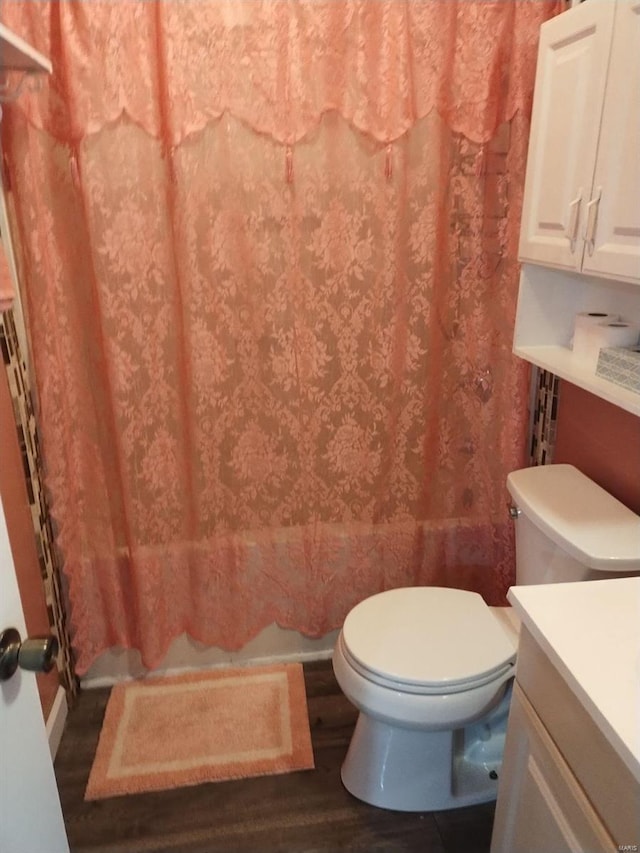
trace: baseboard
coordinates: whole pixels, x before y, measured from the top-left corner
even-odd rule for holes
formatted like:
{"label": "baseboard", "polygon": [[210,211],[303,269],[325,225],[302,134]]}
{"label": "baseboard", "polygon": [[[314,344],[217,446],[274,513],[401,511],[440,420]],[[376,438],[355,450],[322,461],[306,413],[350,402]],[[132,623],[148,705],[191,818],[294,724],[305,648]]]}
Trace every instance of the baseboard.
{"label": "baseboard", "polygon": [[[226,668],[236,668],[252,666],[264,666],[281,663],[308,662],[319,660],[326,660],[332,657],[333,648],[322,650],[317,650],[268,655],[248,659],[222,662],[214,664],[199,666],[191,666],[187,665],[179,667],[162,668],[145,673],[142,677],[147,678],[178,675],[183,673],[199,671],[216,670]],[[118,683],[133,680],[136,676],[128,676],[109,676],[82,678],[81,683],[81,689],[86,690],[111,687]]]}
{"label": "baseboard", "polygon": [[66,694],[63,688],[59,686],[50,712],[46,722],[46,731],[52,760],[55,759],[65,725],[68,712],[68,707],[66,698]]}

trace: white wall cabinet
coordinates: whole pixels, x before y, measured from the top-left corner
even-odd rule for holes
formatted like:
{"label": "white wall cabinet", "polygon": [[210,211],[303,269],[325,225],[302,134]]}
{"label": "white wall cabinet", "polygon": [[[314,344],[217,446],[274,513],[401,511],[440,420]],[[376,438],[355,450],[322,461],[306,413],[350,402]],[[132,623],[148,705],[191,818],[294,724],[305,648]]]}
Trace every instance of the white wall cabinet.
{"label": "white wall cabinet", "polygon": [[592,366],[582,363],[571,350],[575,315],[580,312],[609,312],[640,326],[640,92],[640,0],[586,0],[544,24],[541,30],[520,239],[519,254],[522,264],[513,348],[515,354],[634,414],[640,415],[640,394],[618,386],[596,375]]}
{"label": "white wall cabinet", "polygon": [[640,0],[589,0],[542,25],[523,208],[519,256],[523,261],[620,280],[640,283]]}

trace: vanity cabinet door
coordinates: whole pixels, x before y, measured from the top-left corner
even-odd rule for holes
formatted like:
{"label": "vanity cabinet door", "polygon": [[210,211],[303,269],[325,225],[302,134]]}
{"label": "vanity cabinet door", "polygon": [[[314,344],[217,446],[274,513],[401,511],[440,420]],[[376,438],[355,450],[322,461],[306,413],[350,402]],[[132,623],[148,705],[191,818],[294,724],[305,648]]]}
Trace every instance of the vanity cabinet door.
{"label": "vanity cabinet door", "polygon": [[531,853],[535,851],[552,851],[558,853],[613,853],[619,849],[600,820],[576,779],[516,681],[513,693],[490,853]]}
{"label": "vanity cabinet door", "polygon": [[583,252],[582,232],[586,205],[590,202],[615,9],[615,3],[594,1],[582,4],[545,23],[541,28],[523,207],[519,253],[520,259],[555,267],[580,270]]}
{"label": "vanity cabinet door", "polygon": [[593,188],[590,199],[585,210],[583,235],[585,242],[582,270],[586,273],[612,276],[640,283],[640,0],[618,0],[613,35]]}

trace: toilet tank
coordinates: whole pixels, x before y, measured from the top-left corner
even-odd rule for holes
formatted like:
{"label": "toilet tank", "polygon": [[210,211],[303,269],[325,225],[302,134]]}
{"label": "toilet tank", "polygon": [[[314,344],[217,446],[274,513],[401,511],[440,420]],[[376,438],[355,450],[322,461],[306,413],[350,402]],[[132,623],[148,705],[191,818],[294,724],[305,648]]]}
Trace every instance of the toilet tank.
{"label": "toilet tank", "polygon": [[507,487],[517,511],[515,523],[516,549],[516,584],[538,584],[640,575],[640,518],[572,465],[558,464],[523,469],[508,474]]}

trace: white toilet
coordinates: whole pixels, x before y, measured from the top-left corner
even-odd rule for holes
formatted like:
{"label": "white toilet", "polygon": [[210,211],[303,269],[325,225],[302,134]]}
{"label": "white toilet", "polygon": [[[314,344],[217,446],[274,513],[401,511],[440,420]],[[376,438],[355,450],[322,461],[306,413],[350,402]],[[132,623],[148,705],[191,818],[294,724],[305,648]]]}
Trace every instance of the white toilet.
{"label": "white toilet", "polygon": [[[333,665],[339,686],[360,713],[342,771],[343,785],[356,797],[377,807],[403,811],[428,811],[460,807],[492,800],[496,795],[516,656],[518,623],[510,608],[489,608],[478,594],[449,588],[415,587],[387,590],[362,601],[348,614],[334,650]],[[531,584],[589,580],[640,574],[640,518],[571,465],[552,465],[511,472],[506,485],[515,503],[510,512],[516,520],[516,583]]]}

